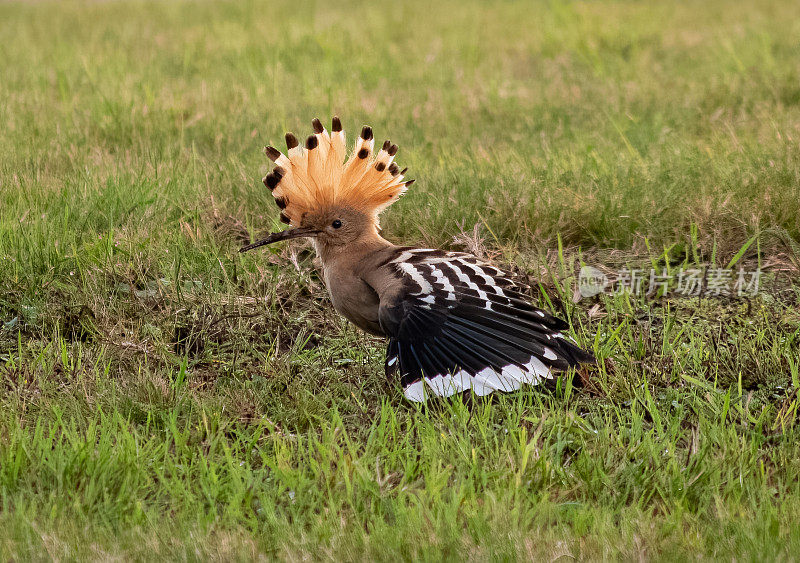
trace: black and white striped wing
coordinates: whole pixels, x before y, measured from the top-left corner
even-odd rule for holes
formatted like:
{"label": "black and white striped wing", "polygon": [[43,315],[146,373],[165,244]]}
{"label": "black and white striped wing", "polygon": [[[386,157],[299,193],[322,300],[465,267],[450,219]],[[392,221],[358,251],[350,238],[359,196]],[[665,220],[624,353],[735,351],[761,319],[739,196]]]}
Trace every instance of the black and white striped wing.
{"label": "black and white striped wing", "polygon": [[430,396],[446,397],[456,393],[472,390],[476,395],[486,395],[495,391],[515,391],[525,384],[534,385],[571,366],[594,361],[593,356],[581,349],[561,333],[568,324],[531,305],[501,271],[467,254],[416,249],[406,250],[384,267],[393,268],[404,284],[404,292],[380,305],[379,321],[384,332],[390,336],[386,362],[387,376],[400,375],[406,398],[412,401],[423,401]]}

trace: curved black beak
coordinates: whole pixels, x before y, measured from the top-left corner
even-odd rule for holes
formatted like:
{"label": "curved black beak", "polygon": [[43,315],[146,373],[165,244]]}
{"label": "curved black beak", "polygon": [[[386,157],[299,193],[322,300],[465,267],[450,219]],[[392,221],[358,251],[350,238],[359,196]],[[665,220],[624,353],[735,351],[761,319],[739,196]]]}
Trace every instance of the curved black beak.
{"label": "curved black beak", "polygon": [[259,247],[277,242],[294,238],[315,236],[319,231],[309,227],[298,227],[296,228],[288,229],[284,231],[273,233],[263,239],[245,246],[239,249],[239,252],[245,252]]}

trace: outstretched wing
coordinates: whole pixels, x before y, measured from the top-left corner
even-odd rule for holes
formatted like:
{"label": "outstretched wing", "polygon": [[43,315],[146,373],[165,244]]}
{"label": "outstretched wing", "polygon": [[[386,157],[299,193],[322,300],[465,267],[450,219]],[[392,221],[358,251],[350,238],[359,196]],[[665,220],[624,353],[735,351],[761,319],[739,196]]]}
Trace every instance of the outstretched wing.
{"label": "outstretched wing", "polygon": [[504,273],[468,254],[415,249],[405,250],[387,265],[402,279],[404,290],[380,303],[379,321],[383,330],[390,338],[386,361],[387,376],[400,375],[406,398],[413,401],[424,401],[427,396],[445,397],[472,389],[478,396],[497,391],[513,391],[525,384],[535,385],[561,371],[580,363],[593,362],[594,358],[561,333],[568,324],[531,305]]}

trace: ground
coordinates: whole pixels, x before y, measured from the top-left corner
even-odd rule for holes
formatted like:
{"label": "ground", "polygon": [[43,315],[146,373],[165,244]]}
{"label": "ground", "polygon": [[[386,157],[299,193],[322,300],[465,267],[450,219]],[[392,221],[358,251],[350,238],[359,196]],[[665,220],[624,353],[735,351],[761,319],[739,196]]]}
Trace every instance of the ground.
{"label": "ground", "polygon": [[[410,2],[368,6],[289,2],[15,2],[0,4],[0,119],[0,558],[29,559],[548,559],[794,559],[800,551],[800,448],[797,423],[800,358],[800,43],[800,3],[788,0],[734,3],[712,2]],[[260,180],[269,167],[261,149],[288,130],[305,135],[314,116],[328,121],[336,112],[351,133],[365,123],[400,145],[399,161],[418,182],[383,218],[384,235],[399,243],[477,251],[533,283],[531,299],[571,322],[571,334],[600,358],[600,368],[562,377],[556,384],[484,401],[467,398],[422,409],[405,402],[397,385],[382,376],[383,341],[362,334],[333,313],[307,246],[285,245],[240,255],[238,246],[277,226],[278,211]],[[622,268],[706,272],[702,294],[600,295],[579,298],[578,271],[586,264],[614,277]],[[757,292],[716,296],[707,283],[714,268],[763,272]]]}

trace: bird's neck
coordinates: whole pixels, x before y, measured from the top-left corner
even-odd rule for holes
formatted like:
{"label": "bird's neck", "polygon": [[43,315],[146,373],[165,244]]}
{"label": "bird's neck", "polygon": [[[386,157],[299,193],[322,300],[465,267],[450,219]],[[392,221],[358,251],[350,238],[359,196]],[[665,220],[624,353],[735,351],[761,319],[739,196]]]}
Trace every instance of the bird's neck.
{"label": "bird's neck", "polygon": [[314,242],[317,254],[322,263],[323,268],[327,269],[332,267],[341,266],[345,264],[357,264],[365,258],[375,252],[394,245],[382,237],[376,231],[367,233],[352,242],[342,245],[329,245],[315,239]]}

